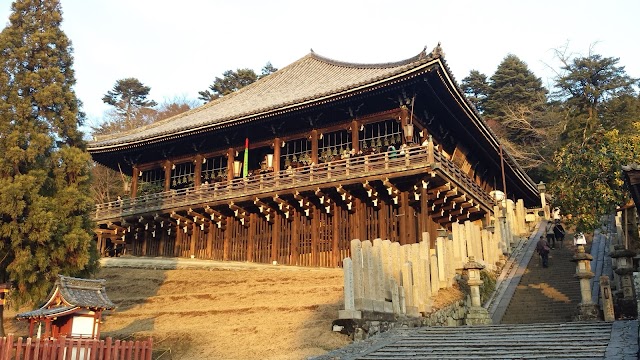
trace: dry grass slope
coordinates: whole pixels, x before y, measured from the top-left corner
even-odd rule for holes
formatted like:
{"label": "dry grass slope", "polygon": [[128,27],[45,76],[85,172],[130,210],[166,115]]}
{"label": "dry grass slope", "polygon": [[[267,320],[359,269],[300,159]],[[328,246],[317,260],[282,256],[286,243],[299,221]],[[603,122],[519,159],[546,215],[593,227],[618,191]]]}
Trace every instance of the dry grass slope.
{"label": "dry grass slope", "polygon": [[[107,292],[119,309],[106,317],[102,330],[102,336],[112,336],[120,339],[154,337],[154,348],[170,350],[162,359],[253,359],[286,360],[304,359],[344,346],[349,342],[348,337],[331,331],[331,325],[342,302],[342,269],[301,269],[294,271],[273,269],[219,270],[157,270],[114,268],[103,268],[98,277],[107,279]],[[7,330],[20,335],[26,335],[26,326],[10,320]],[[14,313],[10,312],[6,318],[10,319]]]}

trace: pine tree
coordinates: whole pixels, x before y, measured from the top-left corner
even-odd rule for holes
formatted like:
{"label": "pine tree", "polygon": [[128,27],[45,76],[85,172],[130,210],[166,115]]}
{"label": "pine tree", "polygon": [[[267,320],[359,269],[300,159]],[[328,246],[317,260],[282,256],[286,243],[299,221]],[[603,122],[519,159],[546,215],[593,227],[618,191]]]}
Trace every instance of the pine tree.
{"label": "pine tree", "polygon": [[[79,108],[80,103],[72,89],[75,83],[71,43],[60,28],[62,13],[59,0],[18,0],[13,3],[8,26],[0,33],[1,64],[0,81],[0,151],[3,155],[0,160],[0,282],[12,284],[10,299],[13,305],[43,300],[58,274],[75,275],[88,274],[97,268],[97,255],[92,236],[92,223],[90,215],[93,205],[89,195],[89,171],[90,159],[78,127],[82,124],[83,115]],[[4,335],[3,323],[0,324],[0,336]],[[0,323],[4,309],[0,306]]]}
{"label": "pine tree", "polygon": [[102,135],[135,129],[154,122],[156,115],[156,111],[152,108],[158,104],[155,101],[147,99],[151,89],[149,86],[146,86],[136,78],[126,78],[117,80],[112,90],[109,90],[102,99],[102,101],[114,107],[109,119],[99,126],[92,129],[95,135]]}
{"label": "pine tree", "polygon": [[487,76],[476,70],[471,70],[469,76],[463,79],[461,84],[461,88],[464,92],[466,96],[480,113],[484,112],[484,105],[490,89]]}

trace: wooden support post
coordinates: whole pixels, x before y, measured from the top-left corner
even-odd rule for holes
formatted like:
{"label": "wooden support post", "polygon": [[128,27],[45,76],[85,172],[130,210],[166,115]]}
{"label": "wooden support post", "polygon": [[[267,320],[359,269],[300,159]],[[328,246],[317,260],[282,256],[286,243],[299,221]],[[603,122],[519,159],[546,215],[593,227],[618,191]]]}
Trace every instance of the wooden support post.
{"label": "wooden support post", "polygon": [[339,231],[340,227],[339,227],[341,216],[340,208],[334,201],[332,212],[333,213],[332,220],[332,267],[339,267],[341,260],[339,245],[340,236]]}
{"label": "wooden support post", "polygon": [[137,194],[138,186],[138,181],[140,173],[139,167],[135,166],[134,165],[132,172],[131,186],[130,193],[131,198],[135,198]]}
{"label": "wooden support post", "polygon": [[282,170],[281,167],[281,152],[282,142],[280,138],[276,137],[274,140],[274,151],[273,156],[274,154],[273,163],[273,168],[274,174],[276,174]]}
{"label": "wooden support post", "polygon": [[274,216],[274,221],[272,227],[272,238],[271,257],[271,261],[279,261],[280,236],[281,229],[282,223],[282,218],[280,213],[276,212]]}
{"label": "wooden support post", "polygon": [[402,130],[403,134],[402,139],[402,143],[406,145],[406,138],[404,132],[405,126],[409,121],[409,109],[404,105],[402,105],[400,109],[400,121],[401,125],[400,127]]}
{"label": "wooden support post", "polygon": [[319,148],[318,141],[318,130],[314,129],[311,132],[311,156],[312,162],[316,164],[316,166],[319,162],[318,157]]}
{"label": "wooden support post", "polygon": [[357,120],[353,120],[351,123],[351,133],[352,147],[356,153],[358,153],[360,149],[359,148],[359,131],[360,125]]}
{"label": "wooden support post", "polygon": [[230,181],[234,179],[233,166],[234,166],[235,154],[235,149],[233,148],[229,148],[227,152],[227,180]]}
{"label": "wooden support post", "polygon": [[228,261],[230,257],[230,246],[232,233],[238,226],[238,220],[234,217],[227,217],[227,226],[224,232],[223,249],[223,260]]}
{"label": "wooden support post", "polygon": [[313,231],[311,231],[311,256],[312,260],[311,262],[311,266],[318,266],[319,256],[318,252],[319,234],[320,222],[319,224],[320,212],[314,205],[310,209],[312,216],[311,222]]}
{"label": "wooden support post", "polygon": [[[402,192],[399,194],[400,208],[399,214],[400,220],[400,244],[403,245],[409,244],[408,234],[407,230],[408,224],[409,208],[408,201],[408,197],[406,192]],[[405,288],[406,291],[406,285]]]}
{"label": "wooden support post", "polygon": [[186,235],[189,236],[190,240],[190,255],[191,257],[195,257],[196,253],[195,251],[196,247],[196,239],[200,238],[200,233],[201,231],[199,226],[193,226],[194,229],[190,235]]}
{"label": "wooden support post", "polygon": [[164,177],[165,175],[164,182],[164,191],[169,191],[170,189],[171,183],[171,179],[172,167],[173,165],[171,161],[168,160],[164,162]]}
{"label": "wooden support post", "polygon": [[247,262],[253,262],[254,260],[255,238],[256,230],[258,219],[258,214],[252,212],[249,216],[248,238],[247,239],[247,255],[246,253]]}
{"label": "wooden support post", "polygon": [[209,228],[209,230],[207,234],[206,249],[206,256],[209,260],[213,258],[213,244],[215,237],[216,227],[214,223],[210,223]]}
{"label": "wooden support post", "polygon": [[388,221],[389,221],[388,217],[389,207],[387,203],[380,198],[379,203],[378,217],[379,237],[383,239],[389,239],[388,232]]}
{"label": "wooden support post", "polygon": [[204,157],[200,154],[197,154],[194,159],[195,163],[194,170],[194,189],[199,189],[201,185],[202,173],[202,165]]}
{"label": "wooden support post", "polygon": [[300,236],[299,225],[301,221],[306,221],[306,218],[302,216],[298,212],[298,211],[294,209],[291,215],[293,218],[291,234],[291,256],[290,265],[298,265],[299,259],[299,244]]}

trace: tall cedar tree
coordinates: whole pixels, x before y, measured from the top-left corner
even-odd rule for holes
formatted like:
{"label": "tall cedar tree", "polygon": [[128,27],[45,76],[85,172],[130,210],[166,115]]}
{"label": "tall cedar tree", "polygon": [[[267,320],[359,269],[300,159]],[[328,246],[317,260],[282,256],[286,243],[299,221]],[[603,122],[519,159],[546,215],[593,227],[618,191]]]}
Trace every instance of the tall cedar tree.
{"label": "tall cedar tree", "polygon": [[547,91],[542,85],[541,79],[536,77],[529,69],[527,64],[514,55],[507,55],[490,79],[490,86],[489,93],[484,103],[485,116],[498,121],[505,129],[507,139],[517,144],[525,144],[538,139],[533,123],[535,119],[534,112],[541,110],[546,102]]}
{"label": "tall cedar tree", "polygon": [[[0,151],[3,155],[0,159],[0,283],[11,283],[12,289],[9,298],[13,305],[43,300],[59,274],[74,275],[86,275],[97,269],[97,255],[92,236],[92,222],[90,216],[93,204],[89,195],[89,168],[91,160],[78,127],[84,118],[79,109],[80,103],[72,89],[75,83],[71,43],[60,28],[62,13],[59,0],[18,0],[13,3],[8,26],[0,33],[1,64],[0,81]],[[0,324],[0,336],[4,334],[4,325]],[[0,322],[2,318],[4,308],[0,306]]]}
{"label": "tall cedar tree", "polygon": [[277,71],[277,69],[269,62],[262,68],[261,75],[257,75],[252,69],[244,68],[246,69],[229,70],[225,71],[222,78],[216,77],[212,85],[209,86],[209,89],[199,92],[199,99],[206,103],[234,92],[258,80],[259,79]]}
{"label": "tall cedar tree", "polygon": [[607,115],[609,121],[604,121],[602,111],[608,103],[610,111],[615,109],[625,97],[630,97],[631,102],[636,95],[634,87],[638,84],[638,80],[627,75],[624,66],[618,66],[619,58],[607,57],[597,54],[592,54],[588,56],[578,57],[571,59],[560,57],[562,63],[561,72],[556,81],[557,95],[564,101],[573,118],[568,124],[562,138],[567,143],[574,140],[584,142],[592,132],[596,131],[602,126],[605,130],[620,127],[629,128],[629,122],[612,121],[611,117],[619,116],[614,112]]}
{"label": "tall cedar tree", "polygon": [[152,108],[158,104],[155,101],[147,99],[151,89],[150,87],[146,86],[136,78],[126,78],[117,80],[112,90],[109,90],[102,99],[102,101],[114,107],[114,112],[109,120],[99,126],[92,129],[95,135],[102,135],[131,130],[152,123],[155,118],[155,112]]}
{"label": "tall cedar tree", "polygon": [[490,89],[487,76],[476,70],[471,70],[469,75],[461,81],[461,87],[467,97],[480,113],[484,113],[484,105]]}

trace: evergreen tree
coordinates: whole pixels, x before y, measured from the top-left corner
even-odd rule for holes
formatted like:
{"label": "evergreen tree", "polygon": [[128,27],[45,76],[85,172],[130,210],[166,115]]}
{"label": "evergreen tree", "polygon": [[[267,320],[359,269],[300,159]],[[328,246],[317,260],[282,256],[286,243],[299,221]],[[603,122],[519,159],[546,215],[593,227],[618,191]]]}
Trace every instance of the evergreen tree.
{"label": "evergreen tree", "polygon": [[199,92],[199,99],[206,103],[236,91],[278,70],[269,62],[261,69],[261,75],[258,76],[252,69],[244,68],[246,69],[229,70],[225,71],[222,78],[216,77],[212,85],[209,86],[209,89]]}
{"label": "evergreen tree", "polygon": [[[42,300],[47,294],[58,274],[77,275],[94,271],[97,265],[97,255],[92,236],[92,222],[90,216],[93,204],[89,196],[89,171],[90,159],[78,128],[83,119],[79,102],[72,89],[75,83],[71,43],[60,28],[62,13],[59,0],[18,0],[13,3],[8,26],[0,33],[0,59],[2,67],[0,73],[0,151],[3,155],[0,160],[0,282],[12,284],[11,301],[15,305]],[[4,335],[4,324],[0,323],[0,336]],[[0,322],[4,308],[0,305]]]}
{"label": "evergreen tree", "polygon": [[91,128],[95,135],[102,135],[135,129],[141,126],[148,125],[154,121],[156,111],[152,108],[158,104],[147,98],[151,89],[143,84],[136,78],[126,78],[117,80],[112,90],[109,90],[102,99],[102,101],[114,107],[112,112],[108,114],[108,118],[100,126]]}
{"label": "evergreen tree", "polygon": [[461,88],[467,97],[481,114],[484,110],[484,103],[490,90],[487,76],[476,70],[471,70],[469,76],[463,79],[461,84]]}
{"label": "evergreen tree", "polygon": [[608,125],[613,126],[620,125],[629,126],[612,120],[611,115],[616,116],[610,112],[608,121],[603,121],[601,112],[607,103],[615,108],[620,102],[623,96],[635,97],[635,87],[638,83],[638,79],[634,79],[628,76],[623,66],[618,66],[619,58],[605,57],[598,54],[591,54],[585,57],[578,57],[571,59],[559,56],[562,63],[561,71],[556,81],[556,87],[560,90],[555,94],[563,100],[572,114],[572,118],[563,134],[565,144],[573,140],[585,141],[591,132],[597,131],[600,126]]}

